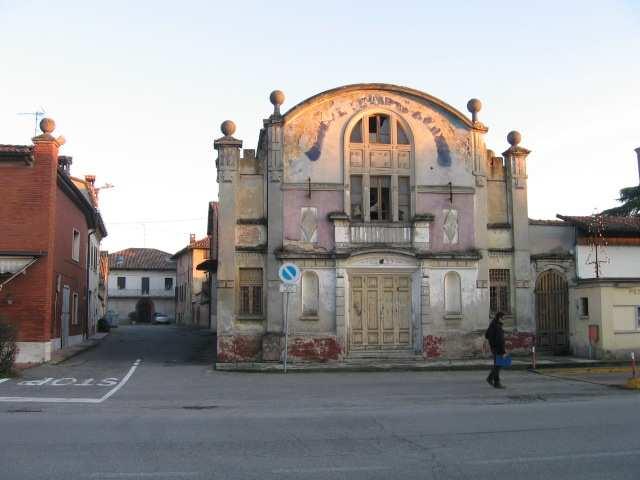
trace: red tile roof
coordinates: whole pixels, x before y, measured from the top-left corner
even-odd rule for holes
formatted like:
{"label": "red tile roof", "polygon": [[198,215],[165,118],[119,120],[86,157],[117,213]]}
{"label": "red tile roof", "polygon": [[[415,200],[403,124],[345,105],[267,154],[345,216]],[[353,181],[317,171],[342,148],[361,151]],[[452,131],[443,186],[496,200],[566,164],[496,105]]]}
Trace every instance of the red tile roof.
{"label": "red tile roof", "polygon": [[[617,216],[601,215],[603,234],[618,234],[622,235],[629,234],[635,235],[640,233],[640,217],[621,217]],[[594,221],[594,217],[590,216],[569,216],[557,215],[558,218],[575,226],[580,230],[584,232],[589,232],[590,226]]]}
{"label": "red tile roof", "polygon": [[146,270],[176,270],[176,263],[171,260],[171,254],[160,250],[147,248],[130,248],[109,254],[109,269]]}
{"label": "red tile roof", "polygon": [[0,153],[17,154],[32,154],[32,146],[16,145],[8,145],[0,144]]}
{"label": "red tile roof", "polygon": [[170,257],[175,260],[178,257],[188,251],[195,249],[203,249],[209,251],[210,245],[210,238],[211,237],[207,236],[186,246]]}

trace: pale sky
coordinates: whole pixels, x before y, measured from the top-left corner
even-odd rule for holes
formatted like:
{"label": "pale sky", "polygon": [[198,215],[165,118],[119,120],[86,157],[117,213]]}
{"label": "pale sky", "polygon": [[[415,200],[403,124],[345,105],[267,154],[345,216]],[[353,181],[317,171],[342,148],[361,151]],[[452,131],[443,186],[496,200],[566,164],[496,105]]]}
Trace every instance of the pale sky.
{"label": "pale sky", "polygon": [[262,120],[271,114],[270,91],[281,88],[287,96],[283,110],[319,92],[345,84],[368,82],[392,83],[426,91],[466,113],[467,100],[477,96],[484,104],[478,118],[489,127],[488,146],[499,153],[507,149],[506,134],[514,128],[522,132],[522,146],[533,150],[529,158],[529,217],[554,218],[556,213],[585,214],[615,205],[619,188],[639,184],[634,149],[640,145],[640,1],[415,1],[231,2],[195,1],[58,1],[0,0],[0,144],[30,144],[34,126],[33,117],[16,114],[44,109],[57,123],[56,133],[68,138],[60,153],[73,157],[72,175],[96,174],[98,186],[108,182],[116,187],[102,192],[99,205],[110,235],[102,244],[108,251],[144,246],[175,252],[187,243],[189,233],[205,236],[208,201],[217,199],[214,139],[220,137],[219,123],[228,118],[234,120],[245,148],[255,148]]}

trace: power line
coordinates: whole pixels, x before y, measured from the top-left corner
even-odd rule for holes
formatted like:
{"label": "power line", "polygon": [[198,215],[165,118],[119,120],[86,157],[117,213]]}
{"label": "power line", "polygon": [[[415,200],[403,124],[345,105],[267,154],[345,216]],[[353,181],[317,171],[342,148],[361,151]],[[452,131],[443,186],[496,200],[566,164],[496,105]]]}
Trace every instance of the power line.
{"label": "power line", "polygon": [[119,225],[138,224],[142,224],[165,223],[179,223],[184,222],[199,221],[206,220],[208,217],[200,217],[198,218],[185,219],[165,220],[161,220],[139,221],[115,222],[107,222],[108,225]]}

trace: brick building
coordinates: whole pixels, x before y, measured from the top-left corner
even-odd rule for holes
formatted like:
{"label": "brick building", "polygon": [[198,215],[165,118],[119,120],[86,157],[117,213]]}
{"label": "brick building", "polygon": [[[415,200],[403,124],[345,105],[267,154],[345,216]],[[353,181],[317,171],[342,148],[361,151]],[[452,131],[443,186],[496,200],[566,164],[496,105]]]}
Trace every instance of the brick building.
{"label": "brick building", "polygon": [[33,138],[33,146],[0,145],[0,290],[0,318],[16,326],[18,335],[18,363],[42,362],[50,359],[52,351],[79,342],[89,334],[87,319],[89,236],[97,231],[102,238],[107,233],[97,210],[70,177],[71,158],[57,155],[64,142],[64,137],[55,138],[52,134],[56,124],[50,119],[43,119],[39,126],[43,133]]}

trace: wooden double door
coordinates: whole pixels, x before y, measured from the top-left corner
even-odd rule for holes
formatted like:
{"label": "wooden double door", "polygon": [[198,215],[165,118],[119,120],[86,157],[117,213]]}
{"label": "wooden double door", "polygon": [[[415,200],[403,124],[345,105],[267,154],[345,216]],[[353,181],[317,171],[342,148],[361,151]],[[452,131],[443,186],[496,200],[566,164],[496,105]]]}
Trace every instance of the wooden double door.
{"label": "wooden double door", "polygon": [[539,349],[557,354],[564,354],[569,352],[568,291],[568,284],[563,274],[553,270],[547,270],[539,275],[536,284],[535,292],[536,322],[536,344]]}
{"label": "wooden double door", "polygon": [[403,274],[356,274],[350,276],[350,346],[352,350],[403,349],[410,349],[411,329],[411,279],[409,275]]}

